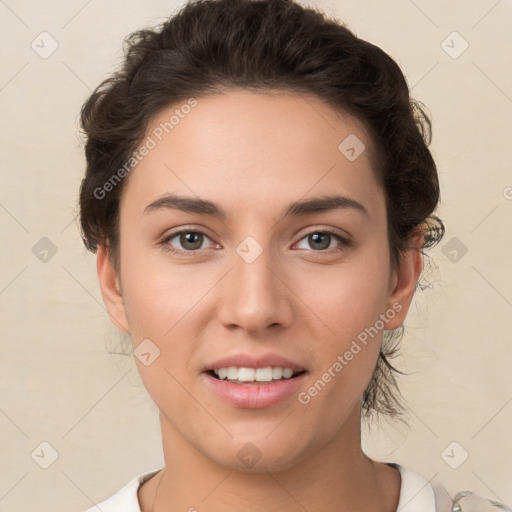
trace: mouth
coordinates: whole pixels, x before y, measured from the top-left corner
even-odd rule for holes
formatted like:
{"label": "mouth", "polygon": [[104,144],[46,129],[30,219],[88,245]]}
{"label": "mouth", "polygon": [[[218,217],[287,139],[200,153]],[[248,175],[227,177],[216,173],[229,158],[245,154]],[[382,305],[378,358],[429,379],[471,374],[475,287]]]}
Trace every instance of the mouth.
{"label": "mouth", "polygon": [[224,403],[239,409],[266,409],[276,407],[282,404],[293,403],[293,399],[304,385],[308,372],[304,370],[293,370],[287,367],[262,367],[258,368],[244,367],[221,367],[206,370],[202,373],[207,392],[211,392]]}
{"label": "mouth", "polygon": [[307,378],[308,370],[299,363],[276,353],[265,353],[255,354],[239,353],[226,356],[208,364],[203,368],[202,377],[207,390],[226,404],[241,409],[262,409],[275,407],[287,403],[292,403],[293,398],[304,385]]}
{"label": "mouth", "polygon": [[228,367],[224,367],[208,370],[205,373],[218,380],[230,382],[234,384],[255,385],[267,385],[296,378],[305,373],[307,370],[295,370],[286,367],[270,366],[258,368],[244,367],[237,367],[232,366]]}

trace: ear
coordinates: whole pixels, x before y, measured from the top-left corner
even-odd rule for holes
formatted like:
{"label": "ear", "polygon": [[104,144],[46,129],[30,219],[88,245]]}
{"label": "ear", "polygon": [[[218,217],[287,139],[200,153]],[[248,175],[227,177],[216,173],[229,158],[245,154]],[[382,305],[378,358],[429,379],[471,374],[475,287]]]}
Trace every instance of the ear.
{"label": "ear", "polygon": [[422,229],[418,228],[411,236],[408,243],[408,249],[400,256],[399,268],[393,272],[390,282],[390,294],[388,298],[388,310],[392,310],[396,312],[395,316],[386,320],[385,325],[385,330],[392,330],[401,326],[404,321],[410,306],[423,266],[423,256],[421,252],[424,241],[424,233]]}
{"label": "ear", "polygon": [[123,294],[119,282],[119,277],[110,260],[106,247],[99,245],[97,253],[97,272],[104,302],[111,321],[119,330],[125,333],[129,333],[129,325],[126,312]]}

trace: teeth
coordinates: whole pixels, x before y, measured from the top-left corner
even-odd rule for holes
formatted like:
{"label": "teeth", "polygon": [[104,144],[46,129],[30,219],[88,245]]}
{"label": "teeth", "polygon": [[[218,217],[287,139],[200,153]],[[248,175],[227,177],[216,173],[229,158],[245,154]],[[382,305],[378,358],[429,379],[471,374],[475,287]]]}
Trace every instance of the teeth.
{"label": "teeth", "polygon": [[260,382],[271,381],[273,376],[272,373],[272,369],[271,367],[267,367],[265,368],[260,368],[256,369],[255,376],[255,380]]}
{"label": "teeth", "polygon": [[284,368],[283,371],[283,377],[286,379],[290,378],[292,376],[293,372],[294,371],[289,368]]}
{"label": "teeth", "polygon": [[238,369],[238,380],[241,381],[245,382],[254,381],[255,379],[256,374],[256,370],[252,368],[243,368],[243,367]]}
{"label": "teeth", "polygon": [[216,375],[222,380],[226,379],[231,380],[237,380],[241,382],[269,382],[273,380],[287,379],[291,378],[294,372],[291,368],[275,367],[254,368],[240,367],[227,367],[213,370]]}
{"label": "teeth", "polygon": [[276,379],[281,379],[283,376],[283,368],[277,367],[273,368],[272,369],[272,378],[278,380]]}
{"label": "teeth", "polygon": [[237,380],[238,376],[238,369],[235,367],[231,367],[227,368],[227,378],[231,380]]}

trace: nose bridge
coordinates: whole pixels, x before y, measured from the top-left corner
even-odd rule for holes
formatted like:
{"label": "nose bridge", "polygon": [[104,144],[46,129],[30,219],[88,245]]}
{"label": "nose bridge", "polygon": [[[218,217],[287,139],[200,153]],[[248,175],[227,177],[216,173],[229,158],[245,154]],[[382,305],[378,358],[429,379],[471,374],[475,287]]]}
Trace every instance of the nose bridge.
{"label": "nose bridge", "polygon": [[233,268],[225,285],[222,298],[221,319],[225,325],[236,325],[248,331],[258,331],[274,324],[288,324],[291,320],[291,310],[287,295],[285,291],[286,288],[276,275],[279,263],[268,247],[264,247],[251,237],[247,237],[237,248],[233,255]]}

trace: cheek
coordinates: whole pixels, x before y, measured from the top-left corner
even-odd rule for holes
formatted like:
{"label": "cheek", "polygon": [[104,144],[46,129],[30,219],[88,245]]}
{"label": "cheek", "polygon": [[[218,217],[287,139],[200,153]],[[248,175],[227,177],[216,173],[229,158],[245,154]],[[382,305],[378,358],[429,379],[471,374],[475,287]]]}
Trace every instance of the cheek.
{"label": "cheek", "polygon": [[134,341],[141,337],[153,337],[163,340],[171,335],[173,328],[181,319],[185,319],[190,312],[208,290],[208,280],[199,272],[192,271],[194,265],[171,265],[166,257],[165,249],[161,248],[139,246],[131,241],[128,234],[122,248],[123,253],[122,268],[123,285],[125,292],[125,303],[130,321],[130,329]]}
{"label": "cheek", "polygon": [[[331,273],[322,277],[318,272],[304,280],[302,295],[320,320],[316,320],[317,330],[312,333],[315,340],[315,345],[310,347],[310,360],[315,363],[308,387],[303,390],[301,403],[304,407],[303,414],[311,421],[316,424],[319,418],[333,429],[343,422],[357,404],[371,379],[378,359],[382,341],[382,324],[379,319],[386,305],[386,280],[382,278],[386,269],[384,264],[379,272],[369,271],[366,266],[364,271],[357,271],[353,268]],[[309,293],[305,294],[307,284],[313,281],[320,286],[308,287]],[[325,428],[317,424],[318,429]]]}
{"label": "cheek", "polygon": [[387,304],[388,273],[389,269],[386,263],[376,258],[366,257],[362,254],[360,258],[348,261],[337,266],[313,268],[307,272],[298,272],[293,277],[293,289],[309,308],[311,312],[326,329],[330,336],[324,337],[335,345],[340,340],[346,341],[356,337],[367,328],[373,326]]}
{"label": "cheek", "polygon": [[[312,333],[317,342],[311,347],[310,360],[315,362],[313,382],[318,382],[314,389],[306,390],[311,399],[316,401],[316,407],[336,415],[343,414],[344,406],[349,408],[357,402],[372,376],[381,347],[383,326],[380,316],[385,310],[387,302],[388,269],[387,261],[373,257],[371,252],[350,264],[336,268],[321,268],[297,278],[295,291],[309,307],[312,313],[311,320],[318,328]],[[332,403],[338,404],[335,409],[330,408]]]}
{"label": "cheek", "polygon": [[[219,277],[205,266],[201,269],[195,265],[171,265],[165,255],[165,251],[161,249],[144,250],[126,243],[122,269],[125,292],[125,303],[135,357],[138,345],[149,340],[158,348],[153,350],[159,355],[148,367],[136,358],[138,369],[145,386],[156,403],[173,411],[181,401],[183,391],[178,383],[183,383],[198,371],[197,363],[193,356],[200,351],[200,337],[198,333],[205,324],[206,304],[205,296],[213,289]],[[174,396],[174,402],[166,403],[169,396]]]}
{"label": "cheek", "polygon": [[[190,276],[192,266],[177,266],[164,268],[144,259],[144,254],[133,251],[126,261],[123,269],[126,282],[127,299],[126,304],[135,359],[143,384],[158,407],[170,417],[179,417],[185,409],[198,416],[202,411],[194,409],[196,405],[185,391],[183,387],[197,370],[192,362],[193,354],[199,350],[199,338],[195,329],[201,324],[196,317],[201,310],[201,299],[210,287],[197,285],[204,282],[200,276]],[[145,364],[144,358],[138,358],[136,353],[141,353],[144,342],[152,354],[150,364]]]}

